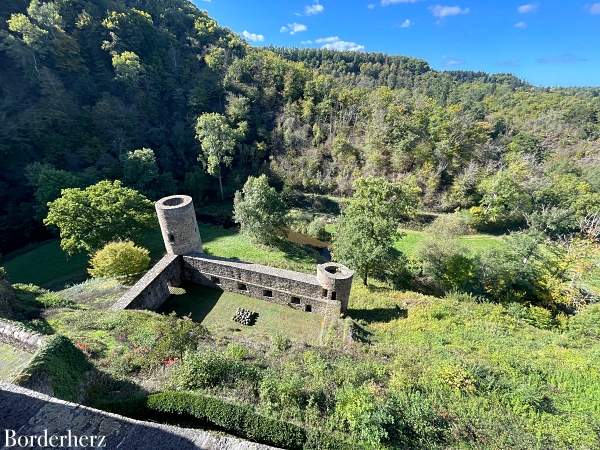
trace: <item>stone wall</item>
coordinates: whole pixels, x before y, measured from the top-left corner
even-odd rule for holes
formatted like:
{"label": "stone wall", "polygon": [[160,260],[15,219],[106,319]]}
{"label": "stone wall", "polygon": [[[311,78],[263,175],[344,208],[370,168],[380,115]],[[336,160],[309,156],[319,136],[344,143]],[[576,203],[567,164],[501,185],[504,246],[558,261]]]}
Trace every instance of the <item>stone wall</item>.
{"label": "stone wall", "polygon": [[44,335],[28,330],[15,322],[0,319],[0,342],[5,343],[29,352],[34,352],[41,346],[44,341]]}
{"label": "stone wall", "polygon": [[115,309],[142,309],[157,310],[170,296],[169,286],[179,286],[181,279],[181,257],[177,255],[167,254],[153,267],[110,308]]}
{"label": "stone wall", "polygon": [[326,316],[336,316],[346,312],[352,283],[353,272],[341,264],[333,263],[325,263],[317,266],[316,274],[312,275],[228,259],[213,257],[204,254],[196,220],[195,212],[191,196],[175,195],[158,200],[155,205],[167,254],[118,301],[111,307],[115,309],[157,309],[170,297],[169,286],[179,285],[181,281],[186,281],[242,294],[267,301],[284,305],[308,312],[320,313]]}
{"label": "stone wall", "polygon": [[[136,420],[95,409],[79,404],[66,401],[12,384],[0,382],[0,423],[4,429],[17,430],[17,436],[45,435],[46,430],[48,435],[66,435],[68,430],[73,436],[105,436],[103,448],[109,449],[138,450],[156,449],[201,450],[277,450],[273,447],[248,441],[219,432],[180,427]],[[89,438],[86,443],[91,448]],[[73,448],[83,448],[81,445]],[[1,438],[4,440],[4,431]]]}
{"label": "stone wall", "polygon": [[330,292],[322,286],[314,275],[307,274],[255,264],[197,254],[183,256],[183,280],[211,287],[242,294],[274,303],[290,306],[304,311],[320,313],[329,316],[338,316],[341,311],[341,302],[330,299]]}

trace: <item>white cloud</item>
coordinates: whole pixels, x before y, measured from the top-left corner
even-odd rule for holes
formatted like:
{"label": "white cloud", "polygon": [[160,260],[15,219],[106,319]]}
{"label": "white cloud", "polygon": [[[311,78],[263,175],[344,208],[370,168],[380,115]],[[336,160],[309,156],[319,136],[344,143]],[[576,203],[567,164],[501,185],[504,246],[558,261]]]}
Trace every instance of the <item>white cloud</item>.
{"label": "white cloud", "polygon": [[464,61],[460,59],[456,58],[451,58],[448,57],[444,58],[444,65],[449,68],[459,66],[464,64]]}
{"label": "white cloud", "polygon": [[367,6],[368,9],[373,10],[376,6],[375,4],[371,3],[370,2]]}
{"label": "white cloud", "polygon": [[594,3],[589,6],[589,12],[592,14],[596,15],[600,15],[600,3]]}
{"label": "white cloud", "polygon": [[317,1],[314,4],[305,6],[304,11],[305,15],[309,16],[310,15],[314,15],[322,13],[324,10],[324,6],[322,5]]}
{"label": "white cloud", "polygon": [[522,21],[521,21],[514,24],[514,28],[521,29],[526,29],[527,27],[527,23]]}
{"label": "white cloud", "polygon": [[387,6],[397,4],[417,3],[417,2],[421,0],[381,0],[381,5],[383,6]]}
{"label": "white cloud", "polygon": [[295,23],[290,23],[281,27],[280,32],[284,33],[288,33],[291,35],[297,34],[295,33],[306,31],[307,29],[306,25],[299,23],[293,22]]}
{"label": "white cloud", "polygon": [[240,34],[246,39],[253,42],[260,42],[264,41],[264,36],[265,35],[248,32],[247,30],[245,30]]}
{"label": "white cloud", "polygon": [[469,14],[470,10],[469,8],[462,8],[458,6],[434,5],[436,6],[429,7],[433,15],[438,18],[443,18],[453,16]]}
{"label": "white cloud", "polygon": [[410,19],[405,19],[400,25],[401,28],[408,28],[412,26],[412,23]]}
{"label": "white cloud", "polygon": [[338,36],[332,36],[328,37],[316,38],[314,42],[318,44],[324,44],[320,47],[324,49],[343,51],[360,51],[364,50],[365,46],[353,42],[341,40]]}
{"label": "white cloud", "polygon": [[539,4],[535,3],[527,3],[529,4],[525,4],[518,6],[517,11],[521,14],[525,14],[535,12],[539,9]]}
{"label": "white cloud", "polygon": [[212,0],[202,0],[202,1],[207,3],[211,3]]}
{"label": "white cloud", "polygon": [[340,38],[337,36],[333,36],[329,37],[325,37],[319,38],[315,40],[315,43],[330,43],[338,41],[340,41]]}
{"label": "white cloud", "polygon": [[302,45],[308,45],[313,44],[313,41],[311,40],[304,40],[299,43]]}

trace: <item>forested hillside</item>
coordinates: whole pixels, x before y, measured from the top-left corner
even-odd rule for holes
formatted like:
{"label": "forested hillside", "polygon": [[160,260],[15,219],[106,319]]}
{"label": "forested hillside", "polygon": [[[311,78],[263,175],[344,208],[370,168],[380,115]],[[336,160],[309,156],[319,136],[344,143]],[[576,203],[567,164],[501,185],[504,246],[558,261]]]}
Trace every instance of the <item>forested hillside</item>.
{"label": "forested hillside", "polygon": [[[48,202],[56,198],[62,188],[89,185],[105,179],[119,179],[152,198],[177,191],[193,194],[196,204],[220,197],[215,175],[222,178],[225,197],[231,197],[250,174],[267,173],[280,185],[311,192],[348,195],[356,177],[375,174],[417,185],[424,208],[438,211],[470,208],[478,228],[506,230],[530,222],[558,236],[577,230],[600,206],[600,89],[544,89],[532,87],[510,75],[433,71],[425,61],[358,52],[346,53],[322,50],[254,49],[185,0],[4,0],[0,6],[0,189],[0,251],[6,252],[47,235],[42,225]],[[203,123],[204,129],[219,126],[231,131],[232,154],[215,164],[214,156],[202,154],[197,118],[204,113],[218,113]]]}

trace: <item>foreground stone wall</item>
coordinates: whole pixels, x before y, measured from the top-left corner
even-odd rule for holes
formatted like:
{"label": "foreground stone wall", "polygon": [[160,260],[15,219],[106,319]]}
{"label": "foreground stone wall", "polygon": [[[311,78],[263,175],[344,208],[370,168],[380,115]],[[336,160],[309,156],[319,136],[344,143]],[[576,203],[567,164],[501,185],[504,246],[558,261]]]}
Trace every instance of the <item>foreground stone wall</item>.
{"label": "foreground stone wall", "polygon": [[[78,404],[65,401],[12,384],[0,382],[0,423],[4,429],[16,431],[16,436],[31,435],[43,436],[46,430],[48,435],[65,435],[69,432],[74,436],[104,436],[103,449],[144,450],[158,448],[162,449],[195,450],[199,449],[212,450],[274,450],[274,447],[247,441],[221,433],[197,429],[185,428],[131,419]],[[86,448],[91,448],[89,438],[85,442]],[[82,446],[72,444],[71,448],[84,448]],[[4,430],[1,438],[4,440]]]}
{"label": "foreground stone wall", "polygon": [[308,312],[316,312],[328,316],[338,316],[341,311],[341,303],[330,298],[330,292],[322,286],[314,275],[307,274],[255,264],[219,258],[199,254],[183,256],[183,269],[182,276],[183,280],[215,288],[220,288],[227,291],[234,292],[271,302],[290,306]]}
{"label": "foreground stone wall", "polygon": [[0,319],[0,342],[8,344],[28,352],[34,352],[41,346],[44,341],[44,335],[28,330],[17,323]]}
{"label": "foreground stone wall", "polygon": [[167,254],[153,267],[110,308],[115,309],[143,309],[156,310],[169,298],[170,294],[169,286],[179,286],[181,279],[181,265],[180,256],[177,255]]}

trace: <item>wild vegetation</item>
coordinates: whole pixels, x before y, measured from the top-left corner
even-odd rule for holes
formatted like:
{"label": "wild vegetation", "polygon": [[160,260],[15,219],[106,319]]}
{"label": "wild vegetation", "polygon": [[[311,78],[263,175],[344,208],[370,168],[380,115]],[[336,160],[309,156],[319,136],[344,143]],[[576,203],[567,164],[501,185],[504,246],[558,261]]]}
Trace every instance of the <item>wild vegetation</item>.
{"label": "wild vegetation", "polygon": [[[141,400],[151,411],[177,412],[270,444],[304,448],[343,447],[345,438],[362,448],[594,448],[600,446],[599,286],[600,178],[600,89],[539,89],[508,75],[435,71],[418,59],[357,52],[253,48],[185,0],[5,0],[0,7],[0,152],[5,169],[0,174],[0,251],[15,251],[6,262],[9,284],[1,270],[2,312],[40,332],[56,335],[35,359],[31,374],[43,372],[58,386],[57,395],[97,406],[132,413]],[[333,256],[357,271],[347,318],[314,324],[289,315],[291,326],[280,320],[271,336],[259,326],[250,333],[237,332],[228,318],[235,298],[216,299],[211,311],[190,311],[192,318],[141,311],[109,311],[108,307],[163,249],[150,201],[175,192],[189,193],[208,223],[200,226],[206,253],[310,272],[324,257],[314,249],[285,239],[287,233],[302,232],[321,240],[332,240]],[[286,312],[265,308],[263,319],[277,318]],[[69,360],[56,359],[51,347],[63,349]],[[65,284],[84,280],[88,271],[97,278],[62,289]],[[33,241],[59,236],[59,240],[38,244]]]}

